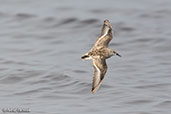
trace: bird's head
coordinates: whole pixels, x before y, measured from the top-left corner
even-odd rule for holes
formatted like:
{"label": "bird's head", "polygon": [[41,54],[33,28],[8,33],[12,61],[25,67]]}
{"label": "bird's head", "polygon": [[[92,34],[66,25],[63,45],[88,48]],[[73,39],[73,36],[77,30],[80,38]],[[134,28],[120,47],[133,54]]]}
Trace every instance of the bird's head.
{"label": "bird's head", "polygon": [[112,56],[116,55],[120,57],[121,57],[121,55],[112,49],[108,48],[108,53],[109,51],[108,55],[109,53],[108,58]]}
{"label": "bird's head", "polygon": [[113,51],[113,55],[118,55],[116,56],[122,57],[120,54],[115,51]]}

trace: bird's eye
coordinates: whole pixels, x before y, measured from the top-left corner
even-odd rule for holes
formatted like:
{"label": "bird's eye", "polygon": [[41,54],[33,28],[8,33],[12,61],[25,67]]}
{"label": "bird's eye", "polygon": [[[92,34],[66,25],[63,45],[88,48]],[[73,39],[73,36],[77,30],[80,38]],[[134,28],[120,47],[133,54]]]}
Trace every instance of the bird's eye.
{"label": "bird's eye", "polygon": [[111,33],[111,29],[109,29],[108,33]]}

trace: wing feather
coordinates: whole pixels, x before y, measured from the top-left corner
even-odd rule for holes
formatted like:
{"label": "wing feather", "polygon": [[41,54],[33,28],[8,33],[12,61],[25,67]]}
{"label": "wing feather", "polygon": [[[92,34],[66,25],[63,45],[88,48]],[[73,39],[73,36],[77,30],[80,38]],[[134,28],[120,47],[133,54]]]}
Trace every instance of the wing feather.
{"label": "wing feather", "polygon": [[107,36],[103,36],[99,37],[94,46],[96,47],[97,46],[103,46],[108,47],[109,42],[112,40],[112,36],[111,36],[105,35]]}
{"label": "wing feather", "polygon": [[92,86],[92,93],[95,93],[98,89],[102,83],[102,79],[103,80],[107,70],[107,65],[105,59],[93,59],[93,62],[94,74]]}
{"label": "wing feather", "polygon": [[109,42],[112,40],[112,26],[110,24],[109,20],[105,20],[101,31],[101,34],[95,43],[94,47],[95,46],[103,46],[108,47]]}

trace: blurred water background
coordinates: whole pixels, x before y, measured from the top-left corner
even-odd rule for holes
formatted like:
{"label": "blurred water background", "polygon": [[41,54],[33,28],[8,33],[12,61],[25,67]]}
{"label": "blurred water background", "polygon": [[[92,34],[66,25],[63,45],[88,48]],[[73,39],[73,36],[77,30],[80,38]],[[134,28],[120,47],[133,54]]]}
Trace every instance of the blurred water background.
{"label": "blurred water background", "polygon": [[[0,0],[0,110],[0,114],[3,108],[29,108],[31,114],[171,114],[171,22],[171,0],[117,0],[75,0],[71,1],[67,0]],[[81,55],[89,50],[93,45],[101,30],[104,19],[109,19],[114,29],[114,38],[110,44],[110,48],[112,48],[122,55],[122,58],[115,56],[107,60],[108,66],[108,71],[101,87],[97,93],[93,95],[91,93],[91,86],[93,75],[93,70],[91,66],[91,61],[84,62],[80,59]]]}

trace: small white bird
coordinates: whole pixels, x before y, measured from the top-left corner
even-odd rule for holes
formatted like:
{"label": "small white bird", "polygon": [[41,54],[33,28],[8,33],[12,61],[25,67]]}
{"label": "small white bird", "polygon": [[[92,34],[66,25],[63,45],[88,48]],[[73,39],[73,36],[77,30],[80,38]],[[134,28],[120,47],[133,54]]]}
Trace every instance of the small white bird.
{"label": "small white bird", "polygon": [[103,80],[106,73],[107,69],[106,59],[112,57],[110,56],[116,55],[121,57],[122,56],[117,53],[117,52],[113,50],[108,48],[108,45],[109,43],[112,39],[112,28],[110,24],[109,20],[104,20],[104,23],[101,31],[101,35],[100,35],[95,43],[93,48],[88,52],[81,57],[82,60],[92,59],[92,63],[94,70],[94,74],[92,86],[92,93],[95,93],[98,89],[102,83],[102,79]]}

